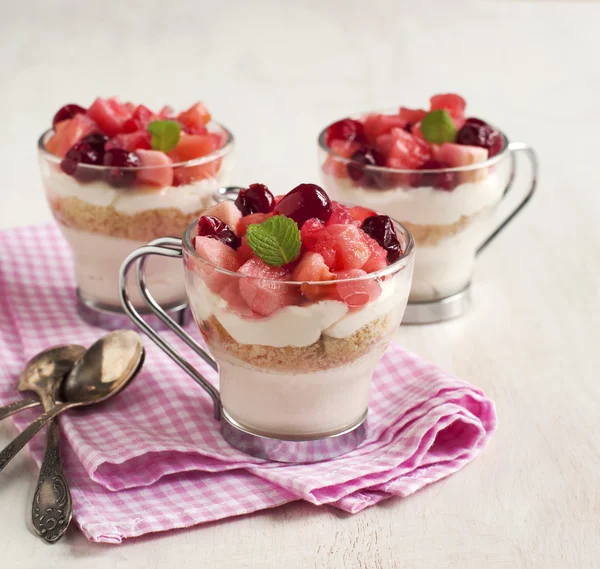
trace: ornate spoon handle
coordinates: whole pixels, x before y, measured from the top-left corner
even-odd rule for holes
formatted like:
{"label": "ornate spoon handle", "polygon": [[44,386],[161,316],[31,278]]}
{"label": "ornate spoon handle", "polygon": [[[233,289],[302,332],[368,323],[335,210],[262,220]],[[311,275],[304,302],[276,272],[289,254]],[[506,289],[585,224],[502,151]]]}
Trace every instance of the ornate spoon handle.
{"label": "ornate spoon handle", "polygon": [[50,410],[39,417],[34,421],[0,452],[0,473],[6,466],[37,432],[48,422],[55,417],[61,412],[75,405],[67,403],[62,403],[56,405]]}
{"label": "ornate spoon handle", "polygon": [[32,510],[32,522],[35,533],[49,543],[54,543],[61,539],[69,525],[72,517],[72,500],[68,485],[63,472],[60,451],[60,434],[57,420],[53,419],[48,424],[46,450],[34,496]]}
{"label": "ornate spoon handle", "polygon": [[0,421],[22,410],[40,405],[40,400],[31,398],[24,400],[16,401],[3,407],[0,407]]}

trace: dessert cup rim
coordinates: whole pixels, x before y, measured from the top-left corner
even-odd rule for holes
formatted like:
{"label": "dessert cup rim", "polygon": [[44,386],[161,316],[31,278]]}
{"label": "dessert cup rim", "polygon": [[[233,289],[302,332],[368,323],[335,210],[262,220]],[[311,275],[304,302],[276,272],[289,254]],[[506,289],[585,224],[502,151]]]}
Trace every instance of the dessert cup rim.
{"label": "dessert cup rim", "polygon": [[[344,282],[357,282],[375,279],[395,274],[406,267],[415,254],[415,245],[413,237],[406,227],[395,219],[391,218],[396,231],[399,229],[405,234],[407,242],[402,254],[398,259],[383,269],[357,277],[327,281],[286,281],[263,278],[259,280],[281,284],[299,286],[303,284],[314,286],[324,286]],[[192,238],[198,224],[198,220],[194,220],[185,230],[182,241],[183,247],[188,254],[214,268],[219,273],[238,278],[248,278],[248,276],[222,268],[201,256],[195,249],[192,244]]]}
{"label": "dessert cup rim", "polygon": [[[226,137],[225,142],[222,147],[204,156],[190,160],[169,164],[170,167],[187,167],[205,164],[225,156],[230,153],[234,145],[235,139],[230,130],[220,123],[212,121],[208,124],[219,128],[225,133]],[[150,170],[164,168],[166,164],[131,167],[122,167],[99,165],[83,164],[79,164],[78,168],[89,170],[104,171],[108,170],[131,171]],[[50,152],[46,147],[47,137],[54,132],[54,128],[49,128],[40,135],[37,146],[39,153],[48,161],[58,164],[62,163],[62,158]]]}
{"label": "dessert cup rim", "polygon": [[[484,162],[477,163],[465,166],[433,169],[402,169],[383,166],[367,165],[361,163],[361,167],[366,171],[383,173],[404,174],[416,174],[447,172],[462,172],[475,170],[485,168],[493,165],[501,161],[508,153],[509,139],[503,131],[492,124],[488,123],[499,132],[503,140],[503,146],[500,152]],[[345,118],[358,119],[374,113],[383,114],[397,113],[397,109],[389,109],[377,109],[360,113],[354,113],[333,121],[325,126],[318,135],[318,144],[320,149],[341,162],[349,163],[354,161],[349,158],[343,157],[335,152],[325,144],[325,135],[328,128],[336,122]]]}

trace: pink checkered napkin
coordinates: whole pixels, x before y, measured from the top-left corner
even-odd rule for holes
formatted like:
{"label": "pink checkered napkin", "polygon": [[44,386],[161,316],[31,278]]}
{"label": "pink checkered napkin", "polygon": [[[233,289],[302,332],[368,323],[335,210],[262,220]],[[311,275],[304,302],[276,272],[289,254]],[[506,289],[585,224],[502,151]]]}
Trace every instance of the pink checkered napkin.
{"label": "pink checkered napkin", "polygon": [[[60,418],[64,437],[63,455],[73,494],[75,520],[91,541],[118,543],[125,538],[183,527],[265,509],[299,499],[318,504],[327,504],[354,513],[391,496],[405,496],[460,469],[483,448],[496,423],[494,405],[477,389],[392,344],[375,372],[369,418],[369,438],[360,448],[336,460],[310,465],[283,465],[249,457],[230,447],[219,437],[218,424],[212,419],[210,398],[146,337],[147,359],[143,370],[130,387],[107,405],[70,412]],[[77,317],[70,251],[54,225],[0,231],[0,405],[16,399],[16,377],[29,357],[52,345],[74,342],[89,345],[105,332],[84,323]],[[204,374],[216,382],[215,374],[186,348],[180,349]],[[44,437],[39,436],[30,444],[34,457],[40,462]],[[22,429],[37,412],[31,410],[16,416],[16,425]],[[175,343],[172,332],[164,334]]]}

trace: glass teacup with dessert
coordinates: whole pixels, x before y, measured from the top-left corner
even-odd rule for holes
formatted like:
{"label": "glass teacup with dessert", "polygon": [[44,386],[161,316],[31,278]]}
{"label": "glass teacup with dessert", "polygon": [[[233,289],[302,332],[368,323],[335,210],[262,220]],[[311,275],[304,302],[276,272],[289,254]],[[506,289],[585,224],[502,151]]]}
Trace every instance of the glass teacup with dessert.
{"label": "glass teacup with dessert", "polygon": [[[221,419],[223,435],[232,445],[250,454],[285,462],[302,462],[326,459],[351,450],[364,440],[371,378],[376,366],[403,317],[412,279],[414,248],[412,237],[404,227],[387,216],[359,206],[347,206],[331,200],[320,186],[302,183],[284,196],[276,197],[261,183],[240,190],[236,200],[220,202],[189,226],[182,239],[159,239],[129,255],[121,270],[122,301],[130,318],[204,387],[214,399],[215,415]],[[143,265],[150,254],[183,258],[189,304],[210,353],[173,322],[145,291]],[[150,307],[220,374],[218,391],[141,319],[129,297],[126,286],[129,269],[140,260],[138,275]]]}

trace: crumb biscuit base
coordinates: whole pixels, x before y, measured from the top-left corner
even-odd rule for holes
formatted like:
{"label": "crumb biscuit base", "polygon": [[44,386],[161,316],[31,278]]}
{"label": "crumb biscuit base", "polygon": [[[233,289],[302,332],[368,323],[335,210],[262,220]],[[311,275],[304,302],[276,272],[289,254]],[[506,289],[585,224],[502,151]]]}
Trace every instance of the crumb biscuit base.
{"label": "crumb biscuit base", "polygon": [[199,327],[206,341],[214,353],[226,360],[232,357],[248,364],[252,367],[269,371],[288,372],[298,374],[316,372],[347,365],[370,351],[379,350],[382,354],[387,346],[392,329],[392,316],[388,314],[362,327],[349,337],[338,339],[323,334],[316,343],[303,347],[286,347],[282,348],[253,344],[241,344],[235,341],[213,315]]}
{"label": "crumb biscuit base", "polygon": [[169,236],[181,236],[188,225],[200,216],[205,209],[200,209],[191,213],[183,213],[175,208],[164,208],[141,211],[132,215],[124,214],[118,211],[112,206],[105,207],[91,204],[72,196],[63,198],[53,197],[49,200],[51,209],[58,222],[72,228],[117,237],[147,242],[158,237]]}

